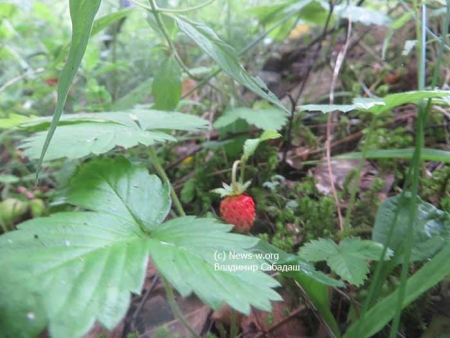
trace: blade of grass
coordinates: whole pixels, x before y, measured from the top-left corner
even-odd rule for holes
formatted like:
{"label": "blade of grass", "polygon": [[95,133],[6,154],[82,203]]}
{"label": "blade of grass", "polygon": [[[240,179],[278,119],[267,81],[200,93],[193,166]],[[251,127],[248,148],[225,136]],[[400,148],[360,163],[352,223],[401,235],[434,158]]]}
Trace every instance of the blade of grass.
{"label": "blade of grass", "polygon": [[[413,148],[406,148],[404,149],[375,150],[368,151],[364,157],[367,159],[384,159],[388,158],[401,159],[407,159],[409,160],[413,158],[414,150]],[[423,148],[421,154],[421,159],[425,161],[433,161],[450,163],[450,152],[442,150],[435,149]],[[364,155],[360,152],[353,152],[333,157],[333,160],[361,159]]]}
{"label": "blade of grass", "polygon": [[[415,223],[417,219],[418,210],[417,205],[417,198],[419,191],[420,170],[422,162],[421,155],[424,143],[424,130],[426,119],[428,113],[422,99],[418,105],[418,116],[416,130],[416,143],[412,165],[412,183],[411,192],[412,198],[409,206],[410,214],[404,254],[404,258],[401,272],[400,285],[397,291],[397,300],[395,308],[395,313],[392,326],[390,332],[390,338],[396,338],[400,323],[401,314],[405,297],[410,296],[406,294],[406,288],[414,236],[413,231]],[[418,90],[425,90],[426,76],[426,34],[425,29],[427,25],[427,8],[425,4],[418,8],[418,0],[414,0],[414,7],[417,8],[416,23],[417,45],[418,63],[419,67],[418,72]],[[421,21],[419,19],[419,8],[422,10]],[[428,103],[427,107],[429,111],[430,106]]]}
{"label": "blade of grass", "polygon": [[[450,255],[450,247],[448,246],[441,251],[427,263],[416,273],[407,280],[406,285],[406,292],[405,297],[402,302],[402,308],[404,308],[432,287],[444,279],[450,270],[450,261],[448,258]],[[396,306],[399,290],[396,291],[382,300],[367,312],[366,319],[361,325],[360,331],[362,335],[356,335],[357,323],[353,324],[348,330],[343,338],[356,337],[368,337],[372,336],[380,330],[393,318],[397,311]]]}
{"label": "blade of grass", "polygon": [[70,50],[67,61],[59,77],[57,94],[57,100],[51,124],[49,128],[47,136],[44,143],[40,158],[37,164],[36,173],[36,182],[38,177],[43,161],[63,111],[70,87],[83,58],[90,36],[95,16],[100,6],[101,0],[70,0],[70,14],[72,22],[72,34]]}

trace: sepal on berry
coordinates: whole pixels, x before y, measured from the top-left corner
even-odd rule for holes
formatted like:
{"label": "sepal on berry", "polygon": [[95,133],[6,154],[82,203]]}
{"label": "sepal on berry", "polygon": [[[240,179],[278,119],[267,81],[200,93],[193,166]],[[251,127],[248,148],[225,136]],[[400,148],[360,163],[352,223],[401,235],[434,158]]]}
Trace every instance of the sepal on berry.
{"label": "sepal on berry", "polygon": [[247,189],[251,184],[251,181],[248,181],[243,184],[236,182],[233,188],[233,185],[229,185],[225,183],[222,183],[223,187],[224,188],[217,188],[210,191],[218,194],[223,198],[227,196],[235,196],[242,195]]}

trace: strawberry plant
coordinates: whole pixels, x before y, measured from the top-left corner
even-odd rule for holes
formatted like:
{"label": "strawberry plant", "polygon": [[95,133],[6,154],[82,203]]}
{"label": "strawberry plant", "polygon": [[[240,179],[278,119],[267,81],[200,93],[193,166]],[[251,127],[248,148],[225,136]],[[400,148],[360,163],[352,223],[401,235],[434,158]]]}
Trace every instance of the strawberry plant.
{"label": "strawberry plant", "polygon": [[129,292],[140,293],[149,255],[157,268],[184,297],[194,292],[206,303],[213,308],[217,308],[225,301],[239,311],[248,313],[251,306],[270,311],[270,300],[281,299],[272,288],[280,285],[263,272],[249,269],[257,262],[250,260],[234,260],[220,263],[240,266],[241,272],[214,271],[214,252],[218,250],[244,253],[257,243],[257,239],[229,233],[231,226],[219,224],[212,219],[197,219],[193,217],[180,217],[164,223],[171,206],[168,186],[142,168],[134,166],[124,158],[93,161],[83,167],[73,180],[68,201],[89,211],[53,214],[50,218],[37,218],[21,224],[17,230],[0,237],[2,275],[0,279],[1,309],[0,325],[3,333],[12,336],[36,336],[48,325],[51,335],[57,337],[76,337],[84,335],[96,320],[109,329],[114,328],[127,311],[130,299]]}
{"label": "strawberry plant", "polygon": [[[98,159],[83,165],[71,182],[67,202],[84,210],[56,213],[48,217],[32,219],[17,226],[17,230],[0,237],[0,265],[2,272],[0,279],[0,325],[7,336],[37,336],[46,328],[53,337],[78,337],[86,333],[96,321],[112,330],[125,314],[130,303],[130,292],[137,293],[141,290],[149,256],[161,275],[169,298],[173,297],[167,281],[184,297],[194,293],[211,308],[217,309],[225,302],[237,311],[248,314],[251,306],[267,311],[271,308],[271,301],[281,300],[280,296],[272,289],[280,284],[264,272],[262,258],[249,259],[246,255],[261,241],[256,238],[229,233],[233,226],[217,223],[214,219],[186,216],[152,147],[156,143],[176,140],[167,130],[193,132],[205,128],[208,122],[195,116],[152,109],[137,109],[115,112],[61,115],[72,82],[79,67],[90,36],[103,24],[122,16],[93,20],[101,1],[70,1],[70,11],[73,25],[72,40],[65,65],[58,80],[58,99],[52,119],[42,118],[24,123],[20,127],[37,133],[24,141],[22,146],[27,157],[39,159],[38,170],[49,161],[64,158],[77,159],[106,153],[118,146],[127,149],[140,144],[148,147],[154,167],[164,181],[123,157]],[[222,41],[208,27],[179,16],[172,16],[181,31],[191,38],[229,74],[237,81],[281,108],[286,109],[260,80],[249,76],[239,64],[234,50]],[[159,109],[174,109],[179,99],[179,93],[169,97],[159,89],[167,78],[174,87],[180,86],[180,73],[174,70],[174,60],[181,62],[173,48],[172,57],[163,66],[154,86],[155,107]],[[296,258],[290,261],[270,262],[270,270],[295,271],[321,283],[338,286],[343,284],[314,270],[312,266]],[[242,180],[245,162],[261,141],[279,136],[273,132],[266,132],[260,139],[247,140],[241,162]],[[164,34],[165,26],[152,0],[151,10]],[[180,217],[166,221],[173,200]],[[254,217],[254,211],[246,207],[248,227]],[[225,253],[225,259],[218,264],[215,254],[218,250]]]}
{"label": "strawberry plant", "polygon": [[[267,130],[257,139],[252,139],[246,140],[243,149],[243,154],[240,160],[234,162],[232,169],[232,181],[230,185],[223,183],[223,188],[218,188],[213,190],[214,192],[219,194],[223,199],[220,205],[220,213],[224,221],[235,226],[235,230],[243,233],[248,232],[253,225],[255,218],[255,204],[252,197],[246,194],[246,190],[251,185],[251,180],[244,183],[245,165],[249,157],[253,155],[259,144],[264,141],[282,136],[275,131],[271,130]],[[239,181],[237,181],[237,169],[240,164],[241,168]]]}
{"label": "strawberry plant", "polygon": [[[402,310],[448,276],[450,215],[418,197],[420,190],[429,201],[446,209],[446,168],[434,183],[423,161],[433,162],[431,168],[441,168],[450,162],[446,125],[450,92],[438,83],[450,19],[450,3],[413,1],[391,9],[394,19],[375,8],[392,6],[367,0],[367,6],[315,0],[287,0],[250,5],[228,0],[223,22],[208,5],[223,9],[213,1],[173,9],[170,1],[121,1],[118,9],[97,19],[114,5],[100,0],[68,0],[72,28],[70,45],[63,34],[43,38],[39,47],[30,51],[23,46],[36,37],[40,23],[29,25],[34,34],[27,35],[27,23],[10,23],[20,15],[19,4],[0,4],[0,39],[5,47],[0,54],[0,110],[7,112],[0,120],[0,160],[7,160],[0,168],[0,337],[82,337],[97,323],[111,331],[135,309],[132,296],[141,293],[146,277],[154,273],[176,320],[192,337],[203,336],[204,330],[194,329],[179,308],[173,289],[185,300],[189,297],[217,312],[210,318],[219,317],[220,309],[230,310],[227,326],[230,338],[237,336],[238,312],[254,319],[260,335],[273,335],[285,320],[298,319],[300,313],[314,313],[330,337],[369,337],[391,324],[391,337],[402,331]],[[418,87],[390,88],[403,75],[386,61],[391,39],[415,19],[417,40],[406,40],[403,57],[416,46]],[[380,58],[348,63],[346,77],[337,78],[352,45],[360,45],[373,56],[379,52],[363,44],[360,24],[387,26]],[[403,181],[391,183],[380,199],[377,194],[387,180],[378,176],[370,187],[360,187],[367,159],[383,160]],[[332,166],[332,148],[357,139],[360,151],[334,156],[333,160],[361,160],[338,184],[344,188],[335,190],[333,176],[341,168]],[[259,64],[259,50],[248,56],[250,71],[260,70],[267,84],[242,66],[239,58],[261,42],[296,46],[284,54],[271,48],[271,62]],[[322,170],[320,194],[312,165],[325,159],[331,188],[327,188]],[[49,6],[39,3],[32,6],[36,16],[55,25],[56,20]],[[335,67],[323,82],[317,72],[321,58]],[[400,106],[407,106],[407,125],[391,130],[392,117],[404,119]],[[138,18],[127,31],[126,44],[118,43],[123,24]],[[226,336],[225,327],[215,318],[215,328],[205,334]],[[318,23],[324,30],[317,37],[303,35]],[[429,87],[426,60],[436,61]],[[324,129],[324,116],[328,119],[326,136],[315,135],[314,129]],[[261,142],[280,138],[263,146],[257,157],[250,159]],[[297,309],[284,308],[288,297],[295,298]],[[204,8],[212,18],[208,25],[199,18]],[[159,327],[154,335],[172,336],[171,330]],[[398,167],[399,161],[412,164],[405,174]],[[434,104],[438,108],[432,117],[433,125],[426,123]],[[247,32],[263,32],[247,43]],[[274,310],[258,322],[258,312]],[[344,27],[347,34],[343,47],[339,38]],[[251,9],[243,14],[236,10],[236,5]],[[435,20],[442,24],[440,28],[426,26]],[[150,27],[153,31],[151,38],[141,32]],[[323,101],[327,96],[331,104],[304,104]],[[242,31],[238,18],[250,24]],[[303,89],[315,92],[311,101]],[[436,55],[426,57],[437,43]],[[370,175],[383,175],[374,166]],[[281,307],[286,318],[276,318]],[[352,93],[366,97],[347,99]],[[189,206],[196,198],[200,208]],[[149,295],[154,283],[142,299]]]}

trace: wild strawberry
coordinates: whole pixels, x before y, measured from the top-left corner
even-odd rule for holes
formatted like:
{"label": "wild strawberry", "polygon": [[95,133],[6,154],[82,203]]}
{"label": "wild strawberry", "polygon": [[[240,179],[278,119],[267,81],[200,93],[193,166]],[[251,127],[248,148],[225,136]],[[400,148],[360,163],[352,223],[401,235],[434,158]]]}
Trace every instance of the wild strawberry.
{"label": "wild strawberry", "polygon": [[220,207],[220,213],[223,220],[228,223],[234,225],[237,232],[248,232],[253,225],[255,218],[255,205],[252,197],[245,195],[238,195],[234,196],[228,196],[224,198],[221,202]]}
{"label": "wild strawberry", "polygon": [[242,161],[235,161],[232,168],[232,180],[231,185],[223,183],[223,188],[214,189],[213,192],[220,194],[223,199],[220,205],[220,212],[222,219],[226,222],[235,226],[234,230],[241,233],[248,232],[253,225],[255,218],[255,205],[253,199],[245,193],[251,182],[249,181],[243,183],[242,177],[238,183],[236,179],[236,174],[237,166]]}

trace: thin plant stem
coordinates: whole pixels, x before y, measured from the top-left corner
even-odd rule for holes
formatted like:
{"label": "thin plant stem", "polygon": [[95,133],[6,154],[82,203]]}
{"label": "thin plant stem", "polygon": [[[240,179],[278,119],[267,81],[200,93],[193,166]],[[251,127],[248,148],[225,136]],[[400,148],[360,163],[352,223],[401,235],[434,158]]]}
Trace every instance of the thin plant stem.
{"label": "thin plant stem", "polygon": [[129,0],[133,3],[140,7],[156,13],[174,13],[172,14],[184,13],[198,10],[202,8],[207,6],[215,1],[216,0],[210,0],[196,6],[191,7],[182,9],[176,9],[160,8],[155,5],[155,9],[154,9],[134,0]]}
{"label": "thin plant stem", "polygon": [[225,328],[224,330],[224,325],[222,323],[218,322],[217,321],[216,326],[219,332],[219,337],[222,338],[227,338]]}
{"label": "thin plant stem", "polygon": [[182,217],[186,216],[181,203],[167,175],[167,174],[161,164],[153,148],[149,146],[149,153],[154,166],[156,171],[166,183],[167,184],[169,185],[171,197],[174,204],[175,208],[180,216]]}
{"label": "thin plant stem", "polygon": [[[398,295],[395,314],[390,333],[390,338],[395,338],[400,324],[401,313],[403,308],[403,303],[406,293],[406,288],[414,236],[413,231],[417,219],[418,209],[417,211],[418,203],[417,199],[419,187],[421,161],[421,157],[424,141],[424,127],[427,114],[425,109],[423,99],[418,104],[418,115],[416,131],[416,143],[414,160],[412,164],[412,177],[411,198],[409,206],[409,217],[403,263],[400,280],[401,282],[398,291]],[[419,8],[416,0],[414,0],[414,8],[423,10],[420,16],[417,12],[416,14],[417,50],[419,56],[418,61],[419,65],[418,70],[418,90],[425,90],[426,70],[426,36],[427,14],[427,9],[425,3]],[[420,22],[420,17],[423,19]]]}
{"label": "thin plant stem", "polygon": [[237,324],[236,322],[237,318],[236,314],[236,310],[235,310],[231,308],[231,321],[230,334],[230,338],[235,338],[237,335]]}
{"label": "thin plant stem", "polygon": [[171,287],[165,277],[161,276],[161,280],[164,286],[167,295],[167,299],[169,303],[169,305],[173,313],[176,317],[186,328],[191,334],[193,337],[200,338],[200,337],[197,333],[192,327],[183,315],[180,310],[175,300],[173,292]]}
{"label": "thin plant stem", "polygon": [[3,221],[0,221],[0,227],[2,228],[3,232],[3,234],[5,234],[9,231],[7,226],[4,222],[3,224]]}
{"label": "thin plant stem", "polygon": [[156,5],[155,0],[149,0],[149,3],[151,7],[151,11],[153,14],[155,18],[158,25],[162,32],[164,37],[168,44],[171,52],[180,66],[186,74],[190,77],[196,80],[198,80],[198,78],[192,75],[187,67],[181,59],[171,39],[163,21],[162,21],[160,13],[157,9]]}
{"label": "thin plant stem", "polygon": [[240,167],[241,171],[240,169],[240,182],[243,186],[244,183],[244,179],[245,169],[246,164],[245,160],[241,160]]}
{"label": "thin plant stem", "polygon": [[237,191],[238,189],[236,177],[237,168],[241,161],[237,160],[238,161],[234,161],[232,168],[232,176],[231,183],[232,189],[233,191]]}
{"label": "thin plant stem", "polygon": [[[277,28],[293,16],[297,14],[294,10],[293,12],[289,13],[270,28],[266,31],[260,35],[254,40],[251,42],[238,53],[238,57],[243,55],[254,47],[260,42],[268,35]],[[222,71],[222,69],[218,68],[211,74],[199,82],[196,87],[192,89],[183,95],[183,99],[187,97],[193,93],[200,88],[207,84],[208,82]]]}
{"label": "thin plant stem", "polygon": [[[349,222],[346,227],[343,221],[340,203],[338,195],[335,186],[333,178],[333,172],[331,162],[331,134],[332,124],[335,113],[331,112],[328,117],[327,122],[327,131],[326,154],[326,158],[331,188],[335,202],[337,211],[340,229],[342,233],[347,232],[349,227]],[[330,97],[329,102],[331,106],[334,102],[334,93],[337,80],[341,67],[345,59],[346,54],[350,43],[352,27],[352,21],[349,19],[348,24],[347,33],[345,45],[338,55],[334,69],[330,92]],[[361,158],[360,164],[364,162],[364,158]],[[330,5],[330,12],[334,8]]]}

